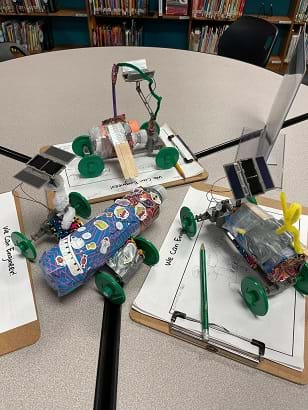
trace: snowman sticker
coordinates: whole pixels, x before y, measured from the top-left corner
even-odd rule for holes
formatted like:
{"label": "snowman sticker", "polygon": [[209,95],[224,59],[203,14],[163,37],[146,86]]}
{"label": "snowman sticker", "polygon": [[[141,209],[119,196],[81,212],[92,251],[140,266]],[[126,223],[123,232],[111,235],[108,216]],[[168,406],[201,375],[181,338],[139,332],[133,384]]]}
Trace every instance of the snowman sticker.
{"label": "snowman sticker", "polygon": [[110,246],[110,241],[109,237],[104,237],[101,242],[100,251],[100,253],[105,254],[107,253]]}

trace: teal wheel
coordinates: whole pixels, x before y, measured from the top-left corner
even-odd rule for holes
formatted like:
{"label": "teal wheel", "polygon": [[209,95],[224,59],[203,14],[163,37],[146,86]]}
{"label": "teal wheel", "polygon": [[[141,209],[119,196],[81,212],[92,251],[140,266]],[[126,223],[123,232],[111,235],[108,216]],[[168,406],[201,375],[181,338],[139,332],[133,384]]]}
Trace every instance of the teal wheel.
{"label": "teal wheel", "polygon": [[[160,128],[157,122],[155,120],[154,123],[155,130],[157,133],[158,135],[160,132]],[[140,128],[141,129],[147,130],[148,128],[148,126],[149,122],[146,122],[142,124]]]}
{"label": "teal wheel", "polygon": [[180,219],[181,221],[182,229],[186,235],[190,238],[194,237],[196,234],[197,230],[197,226],[195,218],[193,214],[189,208],[187,207],[182,207],[180,211]]}
{"label": "teal wheel", "polygon": [[164,147],[159,150],[159,151],[155,158],[157,167],[160,169],[169,169],[175,166],[178,161],[179,157],[179,152],[176,148],[172,147]]}
{"label": "teal wheel", "polygon": [[87,199],[79,193],[77,192],[71,192],[69,195],[69,203],[75,210],[77,215],[83,217],[81,218],[86,218],[90,217],[91,213],[91,206]]}
{"label": "teal wheel", "polygon": [[13,243],[21,252],[23,256],[27,259],[31,261],[33,261],[36,259],[37,253],[35,248],[31,241],[23,234],[19,232],[15,231],[16,232],[12,232],[11,237]]}
{"label": "teal wheel", "polygon": [[91,154],[93,153],[90,137],[85,135],[81,135],[81,136],[75,138],[72,144],[72,148],[74,153],[79,156],[82,157],[83,157],[86,155],[84,151],[84,148],[86,148],[90,155]]}
{"label": "teal wheel", "polygon": [[120,304],[124,303],[126,298],[125,293],[122,287],[118,281],[110,274],[102,271],[95,274],[95,280],[96,286],[101,294],[115,304]]}
{"label": "teal wheel", "polygon": [[78,169],[82,177],[91,178],[98,177],[103,172],[104,168],[104,162],[102,158],[96,155],[89,155],[81,159],[78,165]]}
{"label": "teal wheel", "polygon": [[308,263],[304,263],[304,264],[301,268],[299,273],[296,278],[296,282],[294,286],[297,291],[304,295],[308,295]]}
{"label": "teal wheel", "polygon": [[258,316],[264,316],[268,311],[268,298],[264,288],[260,282],[256,279],[252,277],[245,277],[241,283],[241,290],[242,296],[245,302],[251,311],[253,313]]}
{"label": "teal wheel", "polygon": [[145,260],[144,258],[144,263],[149,266],[152,266],[158,263],[159,259],[159,252],[153,243],[146,239],[142,237],[137,237],[133,239],[136,243],[139,250],[140,249],[144,252]]}

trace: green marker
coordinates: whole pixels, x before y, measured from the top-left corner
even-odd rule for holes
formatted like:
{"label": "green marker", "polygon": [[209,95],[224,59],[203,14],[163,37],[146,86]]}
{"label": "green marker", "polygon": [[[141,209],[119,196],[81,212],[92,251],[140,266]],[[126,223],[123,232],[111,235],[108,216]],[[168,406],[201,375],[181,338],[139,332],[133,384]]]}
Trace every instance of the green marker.
{"label": "green marker", "polygon": [[200,270],[201,292],[201,311],[202,333],[202,338],[208,340],[209,338],[209,332],[208,309],[207,287],[206,272],[206,254],[204,245],[202,242],[200,250]]}

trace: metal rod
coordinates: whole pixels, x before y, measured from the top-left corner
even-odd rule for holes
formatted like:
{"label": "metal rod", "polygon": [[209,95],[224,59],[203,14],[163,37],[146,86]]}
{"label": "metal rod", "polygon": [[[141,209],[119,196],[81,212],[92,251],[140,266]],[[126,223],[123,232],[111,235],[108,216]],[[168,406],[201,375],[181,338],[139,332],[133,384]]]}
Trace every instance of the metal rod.
{"label": "metal rod", "polygon": [[[237,145],[241,142],[241,137],[240,137],[228,141],[224,143],[205,149],[196,153],[195,154],[195,155],[198,159],[212,154]],[[284,122],[281,128],[282,129],[286,128],[304,121],[308,120],[308,113],[304,113],[306,114],[303,114],[285,121]],[[258,133],[257,132],[255,138],[260,134]]]}
{"label": "metal rod", "polygon": [[31,157],[28,156],[18,152],[12,150],[2,146],[0,146],[0,154],[2,155],[24,163],[26,163],[30,161]]}
{"label": "metal rod", "polygon": [[114,304],[106,298],[104,300],[104,310],[101,333],[101,337],[99,354],[97,372],[96,386],[94,404],[94,410],[116,410],[117,388],[119,356],[120,339],[121,317],[121,304]]}

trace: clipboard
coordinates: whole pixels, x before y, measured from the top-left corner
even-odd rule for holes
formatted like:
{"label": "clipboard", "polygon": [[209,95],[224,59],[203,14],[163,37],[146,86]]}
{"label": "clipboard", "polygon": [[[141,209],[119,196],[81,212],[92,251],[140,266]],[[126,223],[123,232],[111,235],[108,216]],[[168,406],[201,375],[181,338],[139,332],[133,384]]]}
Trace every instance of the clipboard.
{"label": "clipboard", "polygon": [[[198,175],[186,178],[183,178],[179,180],[167,182],[160,184],[166,188],[174,187],[186,184],[190,184],[204,180],[208,178],[209,173],[205,170]],[[130,192],[130,190],[125,191],[121,192],[92,199],[88,202],[92,204],[116,199],[121,198]],[[46,192],[47,203],[48,207],[52,209],[53,205],[54,192]],[[48,148],[45,146],[40,148],[40,153],[44,152]],[[75,190],[78,192],[78,189]]]}
{"label": "clipboard", "polygon": [[[255,362],[218,347],[214,347],[205,341],[194,338],[185,333],[177,332],[172,326],[172,324],[166,322],[141,313],[131,308],[130,311],[130,316],[132,320],[138,323],[171,336],[173,336],[212,352],[265,372],[279,377],[295,383],[304,385],[308,383],[308,298],[306,298],[305,307],[305,312],[304,363],[304,370],[300,372],[271,361],[267,359],[263,359],[259,362]],[[223,196],[232,197],[231,193],[226,192],[226,188],[218,187],[214,187],[210,185],[199,182],[191,185],[196,189],[206,192],[214,188],[217,195],[221,192]],[[258,204],[278,209],[282,209],[279,201],[262,197],[258,197]],[[308,215],[308,207],[302,207],[302,213]]]}
{"label": "clipboard", "polygon": [[[40,326],[38,316],[36,303],[34,295],[33,284],[31,275],[31,271],[29,262],[27,260],[27,267],[29,275],[32,291],[33,298],[37,317],[37,320],[15,328],[5,332],[0,333],[0,356],[14,351],[33,344],[40,338]],[[24,228],[19,198],[14,194],[15,205],[21,232],[24,232]]]}

